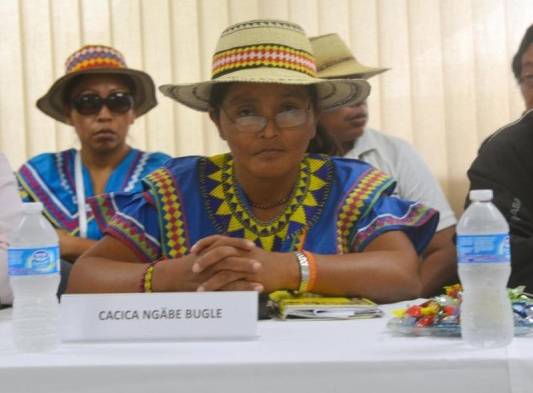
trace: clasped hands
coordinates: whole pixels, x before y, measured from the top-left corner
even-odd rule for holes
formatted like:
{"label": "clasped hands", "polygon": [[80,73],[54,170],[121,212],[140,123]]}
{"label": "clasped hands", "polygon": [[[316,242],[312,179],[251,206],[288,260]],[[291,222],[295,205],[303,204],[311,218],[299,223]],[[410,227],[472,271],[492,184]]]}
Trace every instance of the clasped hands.
{"label": "clasped hands", "polygon": [[219,235],[213,235],[200,240],[191,248],[191,252],[184,260],[182,267],[183,279],[188,281],[187,290],[206,291],[243,291],[250,290],[270,292],[291,285],[291,270],[297,269],[296,262],[293,255],[289,253],[268,252],[257,246],[250,240]]}

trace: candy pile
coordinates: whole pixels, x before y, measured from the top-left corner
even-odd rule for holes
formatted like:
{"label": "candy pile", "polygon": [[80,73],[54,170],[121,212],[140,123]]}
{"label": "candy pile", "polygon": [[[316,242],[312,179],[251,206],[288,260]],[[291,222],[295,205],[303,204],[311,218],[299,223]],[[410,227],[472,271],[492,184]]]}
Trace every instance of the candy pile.
{"label": "candy pile", "polygon": [[[414,335],[460,336],[460,319],[461,287],[459,283],[452,286],[445,287],[445,294],[434,297],[419,305],[412,305],[399,309],[393,311],[394,318],[390,320],[387,326],[393,331],[401,334]],[[524,287],[518,287],[513,289],[509,289],[509,296],[511,300],[514,313],[515,325],[515,334],[520,335],[528,334],[533,332],[533,298],[529,297],[523,292]]]}

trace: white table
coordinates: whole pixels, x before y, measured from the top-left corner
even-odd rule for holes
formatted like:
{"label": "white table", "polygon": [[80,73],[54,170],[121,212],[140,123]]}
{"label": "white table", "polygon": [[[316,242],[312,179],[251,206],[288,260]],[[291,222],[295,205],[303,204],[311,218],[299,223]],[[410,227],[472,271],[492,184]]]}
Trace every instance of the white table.
{"label": "white table", "polygon": [[[0,315],[0,392],[70,392],[114,392],[142,393],[151,392],[266,392],[271,393],[286,392],[387,392],[400,393],[427,392],[438,393],[481,392],[486,393],[533,392],[533,337],[516,338],[507,349],[478,350],[466,347],[460,339],[420,337],[414,338],[393,336],[386,329],[385,325],[390,316],[378,319],[343,321],[260,321],[258,330],[259,336],[256,340],[227,342],[115,343],[81,344],[65,344],[55,352],[43,354],[18,354],[11,343],[10,331],[11,327],[10,310],[1,310]],[[387,314],[395,306],[385,306]]]}

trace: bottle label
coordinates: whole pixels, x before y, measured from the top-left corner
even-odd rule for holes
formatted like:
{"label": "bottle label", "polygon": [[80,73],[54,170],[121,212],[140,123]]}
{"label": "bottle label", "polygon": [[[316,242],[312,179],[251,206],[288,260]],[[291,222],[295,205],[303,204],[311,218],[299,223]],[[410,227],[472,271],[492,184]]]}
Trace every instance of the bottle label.
{"label": "bottle label", "polygon": [[511,256],[510,251],[509,238],[509,234],[495,234],[493,235],[461,235],[457,236],[457,245],[458,263],[509,263]]}
{"label": "bottle label", "polygon": [[60,270],[60,261],[59,246],[50,246],[52,247],[30,248],[8,248],[8,256],[9,276],[44,275],[58,273]]}

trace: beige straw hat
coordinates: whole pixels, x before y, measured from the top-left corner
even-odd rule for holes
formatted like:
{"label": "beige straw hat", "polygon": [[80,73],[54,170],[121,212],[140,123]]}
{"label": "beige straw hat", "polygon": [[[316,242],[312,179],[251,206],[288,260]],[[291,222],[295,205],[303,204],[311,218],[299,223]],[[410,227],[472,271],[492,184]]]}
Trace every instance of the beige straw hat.
{"label": "beige straw hat", "polygon": [[211,87],[218,83],[239,82],[272,83],[302,85],[316,85],[320,107],[325,110],[359,102],[365,99],[370,91],[370,86],[365,80],[351,79],[325,80],[317,78],[315,60],[309,40],[300,26],[286,21],[274,20],[253,20],[229,26],[219,38],[213,59],[211,80],[197,83],[185,84],[168,84],[159,87],[160,91],[165,95],[191,108],[201,111],[208,111]]}
{"label": "beige straw hat", "polygon": [[316,58],[317,70],[319,78],[349,78],[347,77],[367,79],[375,75],[385,72],[388,68],[369,67],[359,63],[343,40],[335,33],[333,33],[309,38]]}
{"label": "beige straw hat", "polygon": [[46,114],[59,121],[66,123],[67,121],[65,110],[65,91],[71,81],[78,76],[90,74],[121,75],[129,77],[132,81],[134,85],[133,100],[134,98],[134,108],[136,116],[144,114],[157,105],[155,93],[155,86],[151,77],[143,71],[132,69],[127,67],[124,57],[121,52],[111,47],[103,45],[85,45],[70,55],[65,62],[65,75],[55,81],[46,94],[39,99],[36,104],[39,109]]}

